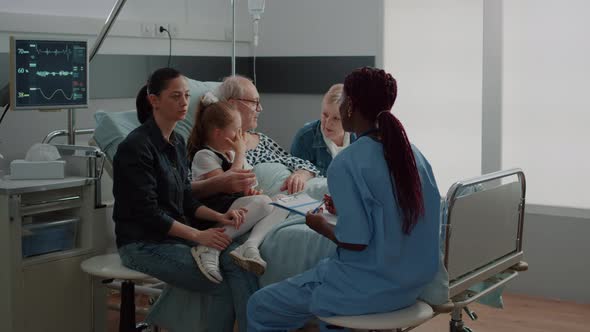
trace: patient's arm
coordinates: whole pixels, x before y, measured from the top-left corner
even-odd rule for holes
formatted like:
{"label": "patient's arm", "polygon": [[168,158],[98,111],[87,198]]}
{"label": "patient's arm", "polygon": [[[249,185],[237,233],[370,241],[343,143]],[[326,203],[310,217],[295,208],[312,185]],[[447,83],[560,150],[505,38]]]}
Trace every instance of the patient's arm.
{"label": "patient's arm", "polygon": [[312,229],[318,233],[329,239],[340,247],[348,250],[357,251],[361,251],[365,249],[368,245],[361,244],[357,244],[345,243],[338,241],[334,234],[334,230],[335,226],[329,223],[320,213],[322,213],[322,208],[318,213],[307,212],[309,213],[306,216],[306,224]]}
{"label": "patient's arm", "polygon": [[232,193],[245,191],[252,187],[256,182],[256,176],[251,170],[237,170],[231,169],[227,171],[215,176],[202,180],[191,181],[191,189],[198,199],[211,196],[218,193]]}

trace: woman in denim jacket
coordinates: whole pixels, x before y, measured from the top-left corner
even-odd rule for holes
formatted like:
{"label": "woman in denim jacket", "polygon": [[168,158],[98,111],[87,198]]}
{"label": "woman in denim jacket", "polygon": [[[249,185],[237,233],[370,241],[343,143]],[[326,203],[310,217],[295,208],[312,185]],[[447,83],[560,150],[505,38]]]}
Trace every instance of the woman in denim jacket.
{"label": "woman in denim jacket", "polygon": [[323,97],[322,106],[322,110],[320,120],[307,123],[297,133],[293,141],[291,148],[291,154],[296,157],[309,161],[315,165],[320,171],[320,176],[326,176],[326,172],[333,158],[341,151],[354,141],[356,137],[354,133],[347,133],[343,130],[338,107],[343,88],[343,84],[334,84]]}

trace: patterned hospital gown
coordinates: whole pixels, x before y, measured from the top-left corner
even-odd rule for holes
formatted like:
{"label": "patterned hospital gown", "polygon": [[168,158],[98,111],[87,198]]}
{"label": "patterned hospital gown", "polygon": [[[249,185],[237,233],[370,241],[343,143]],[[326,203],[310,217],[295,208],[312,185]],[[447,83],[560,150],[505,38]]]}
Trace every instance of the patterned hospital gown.
{"label": "patterned hospital gown", "polygon": [[260,141],[256,148],[252,150],[248,150],[246,154],[246,159],[249,164],[253,166],[262,163],[280,163],[286,166],[292,171],[300,170],[301,169],[309,171],[317,175],[319,171],[311,162],[292,156],[281,147],[273,140],[264,134],[257,132],[252,132],[260,137]]}

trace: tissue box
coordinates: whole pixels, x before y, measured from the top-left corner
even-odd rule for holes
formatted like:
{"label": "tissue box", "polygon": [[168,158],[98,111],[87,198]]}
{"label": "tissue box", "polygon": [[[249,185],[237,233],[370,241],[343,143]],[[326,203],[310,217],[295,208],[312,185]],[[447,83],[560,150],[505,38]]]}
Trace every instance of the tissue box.
{"label": "tissue box", "polygon": [[64,160],[48,161],[37,161],[13,160],[10,164],[10,180],[39,179],[63,179],[65,176],[65,166],[66,162]]}

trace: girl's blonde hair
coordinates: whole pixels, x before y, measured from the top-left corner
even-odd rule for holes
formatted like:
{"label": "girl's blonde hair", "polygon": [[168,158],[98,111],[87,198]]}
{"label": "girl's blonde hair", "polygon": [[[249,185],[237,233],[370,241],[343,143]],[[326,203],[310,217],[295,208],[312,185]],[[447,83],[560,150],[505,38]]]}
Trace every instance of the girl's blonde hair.
{"label": "girl's blonde hair", "polygon": [[338,104],[340,101],[342,94],[343,88],[343,84],[335,84],[330,87],[330,88],[326,94],[324,95],[323,99],[326,104]]}
{"label": "girl's blonde hair", "polygon": [[210,131],[214,129],[222,129],[231,124],[234,119],[234,115],[237,111],[233,105],[225,101],[220,101],[213,99],[207,94],[200,98],[196,111],[195,118],[195,122],[188,140],[187,147],[189,160],[192,161],[196,152],[204,148],[207,143],[207,137]]}

